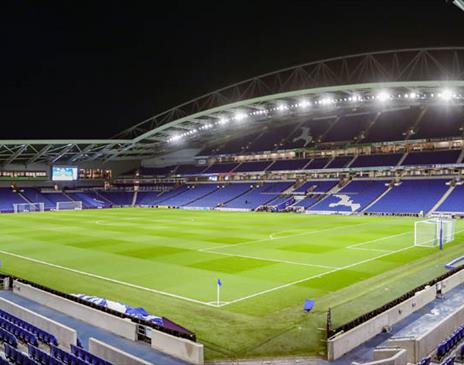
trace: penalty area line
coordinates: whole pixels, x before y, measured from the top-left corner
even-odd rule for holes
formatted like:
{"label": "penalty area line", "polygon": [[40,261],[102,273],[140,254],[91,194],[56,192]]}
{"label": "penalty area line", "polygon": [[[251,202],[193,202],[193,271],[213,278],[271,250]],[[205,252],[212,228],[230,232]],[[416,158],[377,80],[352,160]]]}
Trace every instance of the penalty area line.
{"label": "penalty area line", "polygon": [[36,263],[52,267],[71,272],[86,276],[91,277],[121,285],[138,289],[149,292],[190,302],[194,303],[208,306],[213,307],[217,307],[217,305],[186,297],[175,294],[141,286],[136,284],[126,282],[118,280],[87,272],[82,271],[59,265],[40,260],[25,256],[2,250],[0,250],[0,253]]}
{"label": "penalty area line", "polygon": [[291,282],[272,288],[265,290],[240,298],[230,301],[226,304],[221,304],[217,307],[222,307],[249,299],[282,289],[302,283],[316,278],[320,278],[326,275],[343,270],[347,269],[369,262],[376,260],[383,257],[388,256],[392,254],[401,252],[415,247],[417,247],[413,245],[404,248],[393,251],[380,255],[364,260],[342,267],[324,272],[324,273],[313,275],[309,277],[298,280]]}

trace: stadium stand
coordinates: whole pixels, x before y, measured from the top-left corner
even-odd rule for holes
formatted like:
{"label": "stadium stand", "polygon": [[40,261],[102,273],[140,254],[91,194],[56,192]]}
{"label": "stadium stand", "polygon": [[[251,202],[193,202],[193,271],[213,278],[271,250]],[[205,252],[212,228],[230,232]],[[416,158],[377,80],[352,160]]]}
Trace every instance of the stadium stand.
{"label": "stadium stand", "polygon": [[200,184],[198,185],[192,185],[188,186],[186,190],[181,194],[174,196],[171,198],[162,201],[163,205],[179,207],[187,205],[194,202],[199,199],[204,197],[212,193],[218,189],[217,184]]}
{"label": "stadium stand", "polygon": [[13,210],[13,204],[24,203],[28,202],[27,201],[21,197],[18,193],[14,192],[10,189],[6,188],[0,188],[0,211],[5,212],[12,212]]}
{"label": "stadium stand", "polygon": [[349,115],[345,115],[340,118],[335,127],[330,130],[324,137],[324,142],[349,142],[353,141],[360,135],[363,130],[367,129],[368,125],[374,118],[375,114],[369,113],[362,113],[364,114]]}
{"label": "stadium stand", "polygon": [[462,184],[456,186],[449,196],[440,204],[436,211],[444,213],[464,213],[464,185]]}
{"label": "stadium stand", "polygon": [[383,155],[361,155],[357,156],[353,162],[350,167],[353,168],[369,167],[390,166],[396,166],[399,162],[403,154],[385,154]]}
{"label": "stadium stand", "polygon": [[175,170],[174,174],[177,175],[193,175],[202,173],[205,170],[206,166],[188,165],[179,165]]}
{"label": "stadium stand", "polygon": [[292,171],[303,170],[308,163],[309,163],[311,159],[295,159],[291,160],[278,160],[276,161],[267,168],[267,171]]}
{"label": "stadium stand", "polygon": [[412,127],[419,115],[419,109],[404,109],[402,110],[390,111],[381,113],[371,128],[366,133],[366,138],[363,139],[362,143],[369,142],[398,141],[405,139],[406,131]]}
{"label": "stadium stand", "polygon": [[464,113],[462,107],[456,106],[447,106],[446,108],[440,107],[436,107],[430,106],[427,111],[418,127],[418,129],[412,138],[419,139],[434,139],[447,138],[455,136],[463,136],[463,127],[464,125],[463,120]]}
{"label": "stadium stand", "polygon": [[253,187],[251,190],[228,202],[224,207],[230,209],[236,209],[253,210],[257,208],[262,205],[266,204],[277,198],[281,193],[292,186],[294,182],[275,182]]}
{"label": "stadium stand", "polygon": [[222,173],[226,173],[230,172],[235,169],[238,165],[238,163],[217,163],[219,164],[214,164],[202,172],[206,174]]}
{"label": "stadium stand", "polygon": [[123,206],[128,206],[132,205],[133,193],[129,192],[111,191],[102,191],[98,193],[101,195],[109,201],[114,205]]}
{"label": "stadium stand", "polygon": [[368,205],[387,189],[385,185],[387,181],[380,181],[359,180],[350,182],[335,194],[329,196],[317,204],[310,208],[310,210],[315,211],[344,212],[358,212]]}
{"label": "stadium stand", "polygon": [[367,212],[374,213],[390,213],[413,214],[417,214],[421,212],[426,213],[436,204],[441,197],[448,189],[446,182],[449,180],[441,179],[420,180],[403,180],[400,184],[396,186],[381,199],[372,206],[367,209]]}
{"label": "stadium stand", "polygon": [[460,150],[451,150],[449,151],[421,152],[413,152],[409,153],[405,159],[402,164],[403,166],[414,165],[423,165],[446,164],[452,164],[456,163],[459,156],[461,152]]}
{"label": "stadium stand", "polygon": [[190,207],[215,208],[221,206],[234,199],[240,196],[250,190],[251,188],[249,183],[234,183],[228,185],[222,186],[218,186],[217,190],[195,201],[185,205],[185,206]]}
{"label": "stadium stand", "polygon": [[269,165],[270,165],[271,161],[255,161],[251,162],[244,162],[239,165],[234,171],[235,172],[258,172],[265,171]]}
{"label": "stadium stand", "polygon": [[353,160],[353,156],[339,156],[341,157],[336,157],[324,168],[332,169],[343,168],[345,167]]}

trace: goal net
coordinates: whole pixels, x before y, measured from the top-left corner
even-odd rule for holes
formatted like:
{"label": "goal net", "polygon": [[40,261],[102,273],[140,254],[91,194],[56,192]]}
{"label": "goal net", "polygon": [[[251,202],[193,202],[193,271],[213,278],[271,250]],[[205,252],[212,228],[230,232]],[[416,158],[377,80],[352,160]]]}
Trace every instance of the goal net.
{"label": "goal net", "polygon": [[63,202],[57,202],[56,205],[56,209],[57,211],[68,210],[82,210],[82,201],[67,201]]}
{"label": "goal net", "polygon": [[424,220],[415,222],[415,245],[418,246],[433,247],[437,246],[441,247],[444,243],[445,244],[454,240],[455,228],[455,221],[452,219],[434,218],[432,219]]}
{"label": "goal net", "polygon": [[18,204],[13,204],[14,209],[14,213],[18,213],[37,212],[44,212],[44,203],[16,203]]}

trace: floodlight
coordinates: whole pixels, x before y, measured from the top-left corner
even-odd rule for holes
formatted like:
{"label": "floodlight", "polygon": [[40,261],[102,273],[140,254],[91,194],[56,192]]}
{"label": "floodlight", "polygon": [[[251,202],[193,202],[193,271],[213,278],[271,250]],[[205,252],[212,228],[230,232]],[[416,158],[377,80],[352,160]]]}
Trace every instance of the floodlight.
{"label": "floodlight", "polygon": [[453,92],[449,89],[443,89],[438,95],[439,97],[445,101],[450,101],[453,97],[454,96]]}
{"label": "floodlight", "polygon": [[247,118],[247,115],[245,113],[241,113],[239,112],[235,114],[234,119],[237,121],[241,121]]}
{"label": "floodlight", "polygon": [[386,91],[381,91],[376,95],[376,99],[381,102],[384,102],[390,99],[391,99],[391,95]]}

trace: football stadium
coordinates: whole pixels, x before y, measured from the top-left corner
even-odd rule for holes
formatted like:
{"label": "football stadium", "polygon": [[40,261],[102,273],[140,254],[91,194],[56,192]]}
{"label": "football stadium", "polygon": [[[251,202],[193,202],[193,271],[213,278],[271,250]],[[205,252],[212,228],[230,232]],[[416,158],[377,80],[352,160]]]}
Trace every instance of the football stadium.
{"label": "football stadium", "polygon": [[107,139],[0,139],[0,261],[0,364],[144,365],[149,364],[375,364],[394,365],[463,364],[464,356],[464,46],[398,49],[345,55],[310,62],[259,75],[200,96],[151,117]]}

